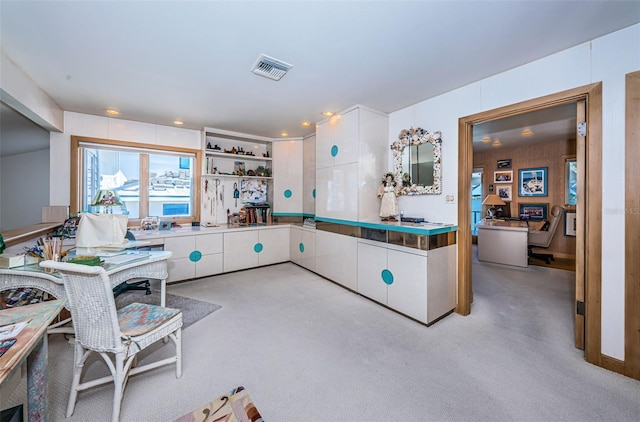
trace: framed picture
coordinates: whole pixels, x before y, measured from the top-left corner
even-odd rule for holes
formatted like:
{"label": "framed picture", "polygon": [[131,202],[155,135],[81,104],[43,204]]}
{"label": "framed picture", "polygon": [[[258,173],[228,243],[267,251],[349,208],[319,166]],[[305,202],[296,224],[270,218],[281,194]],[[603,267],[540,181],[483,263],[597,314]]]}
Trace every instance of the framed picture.
{"label": "framed picture", "polygon": [[512,185],[498,185],[497,188],[497,193],[500,198],[501,199],[506,202],[512,201]]}
{"label": "framed picture", "polygon": [[497,161],[497,168],[500,169],[506,169],[511,168],[511,159],[502,159]]}
{"label": "framed picture", "polygon": [[576,235],[576,212],[574,211],[565,211],[564,214],[565,218],[564,235],[567,236],[571,236],[575,237]]}
{"label": "framed picture", "polygon": [[234,164],[234,174],[237,175],[241,176],[245,175],[245,162],[237,161],[235,161]]}
{"label": "framed picture", "polygon": [[519,183],[518,196],[548,196],[547,187],[547,167],[543,167],[539,168],[519,169]]}
{"label": "framed picture", "polygon": [[510,171],[495,171],[494,174],[494,183],[512,183],[513,181],[513,171],[508,170]]}
{"label": "framed picture", "polygon": [[519,203],[518,206],[520,218],[522,220],[547,220],[548,204],[546,203]]}

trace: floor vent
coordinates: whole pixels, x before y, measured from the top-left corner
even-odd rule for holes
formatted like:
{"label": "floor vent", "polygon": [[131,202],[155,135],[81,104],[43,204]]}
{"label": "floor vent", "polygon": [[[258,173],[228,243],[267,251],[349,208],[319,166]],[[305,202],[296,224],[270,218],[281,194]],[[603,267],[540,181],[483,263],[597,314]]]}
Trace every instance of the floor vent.
{"label": "floor vent", "polygon": [[277,81],[281,79],[293,66],[293,65],[287,63],[264,54],[261,54],[251,70],[255,74]]}

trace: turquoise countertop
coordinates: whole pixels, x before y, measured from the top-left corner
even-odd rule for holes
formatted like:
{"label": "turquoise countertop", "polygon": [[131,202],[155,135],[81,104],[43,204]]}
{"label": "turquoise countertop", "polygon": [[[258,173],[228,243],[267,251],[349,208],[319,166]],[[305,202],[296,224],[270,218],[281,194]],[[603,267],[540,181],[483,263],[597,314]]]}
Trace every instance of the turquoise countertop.
{"label": "turquoise countertop", "polygon": [[454,232],[458,230],[458,226],[453,224],[435,223],[410,223],[406,222],[382,221],[378,222],[356,221],[332,219],[328,218],[316,217],[316,222],[325,222],[380,230],[384,230],[425,235],[433,235],[445,233]]}

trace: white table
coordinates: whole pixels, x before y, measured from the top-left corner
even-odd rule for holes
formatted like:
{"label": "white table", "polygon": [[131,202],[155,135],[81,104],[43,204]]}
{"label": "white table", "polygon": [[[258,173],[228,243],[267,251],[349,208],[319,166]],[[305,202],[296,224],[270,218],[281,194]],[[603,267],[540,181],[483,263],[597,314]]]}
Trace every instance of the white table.
{"label": "white table", "polygon": [[[159,280],[161,284],[161,307],[166,305],[166,280],[168,276],[167,261],[172,255],[172,251],[140,251],[140,259],[122,264],[110,264],[107,259],[103,265],[110,279],[112,288],[134,279],[146,279]],[[14,288],[37,288],[59,299],[66,299],[64,287],[59,273],[46,273],[37,263],[9,269],[0,269],[0,291],[8,290]],[[62,324],[57,324],[49,329],[48,333],[63,332],[71,332],[68,327],[58,328]]]}
{"label": "white table", "polygon": [[490,220],[485,219],[476,225],[478,232],[478,260],[483,261],[515,266],[522,267],[528,267],[528,226],[526,221],[512,221]]}

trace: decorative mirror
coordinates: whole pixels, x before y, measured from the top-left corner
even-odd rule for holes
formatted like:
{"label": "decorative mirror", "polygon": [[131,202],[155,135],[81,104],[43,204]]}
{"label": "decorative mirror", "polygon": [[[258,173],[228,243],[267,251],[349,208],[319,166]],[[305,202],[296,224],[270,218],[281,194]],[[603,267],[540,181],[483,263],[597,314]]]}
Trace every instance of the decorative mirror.
{"label": "decorative mirror", "polygon": [[441,132],[430,133],[422,128],[411,128],[401,130],[397,140],[391,146],[393,153],[393,170],[395,181],[403,186],[400,195],[414,195],[441,194]]}

